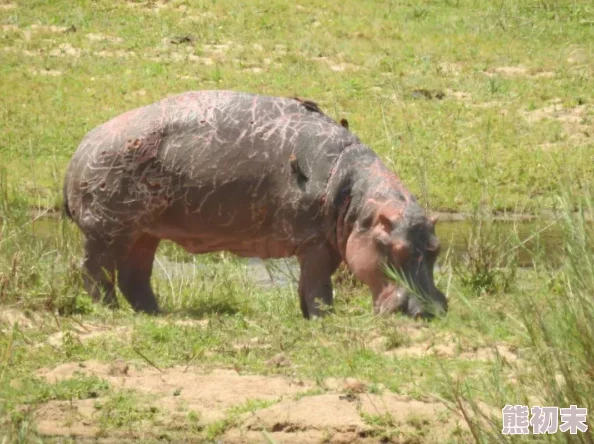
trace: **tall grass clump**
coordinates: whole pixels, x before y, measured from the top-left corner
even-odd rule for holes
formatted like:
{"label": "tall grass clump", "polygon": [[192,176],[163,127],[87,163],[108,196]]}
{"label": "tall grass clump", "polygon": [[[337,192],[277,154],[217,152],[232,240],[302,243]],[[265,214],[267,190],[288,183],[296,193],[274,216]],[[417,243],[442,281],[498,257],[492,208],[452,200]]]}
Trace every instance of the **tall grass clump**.
{"label": "tall grass clump", "polygon": [[494,223],[486,217],[475,212],[470,218],[468,233],[464,236],[465,250],[463,257],[451,261],[452,272],[463,287],[478,295],[490,295],[506,293],[512,289],[516,280],[518,263],[517,248],[520,242],[516,231],[500,224]]}
{"label": "tall grass clump", "polygon": [[493,374],[479,382],[454,382],[448,378],[453,404],[469,425],[477,442],[517,442],[520,438],[529,440],[529,436],[521,437],[502,434],[502,418],[501,411],[486,413],[479,401],[483,399],[493,406],[498,405],[501,409],[507,404],[519,404],[529,406],[553,406],[564,408],[574,405],[588,408],[588,433],[559,433],[539,437],[551,442],[594,443],[591,429],[594,424],[592,412],[594,396],[594,227],[591,222],[594,211],[594,195],[587,191],[578,211],[574,211],[575,196],[562,195],[559,200],[562,216],[563,241],[561,266],[542,264],[534,266],[541,279],[538,286],[506,295],[507,313],[510,324],[515,325],[521,341],[521,362],[493,369]]}
{"label": "tall grass clump", "polygon": [[158,254],[154,263],[152,284],[160,305],[165,312],[180,312],[189,314],[195,317],[202,317],[214,314],[221,315],[250,315],[249,298],[245,296],[254,292],[249,280],[242,271],[241,263],[239,259],[227,253],[215,253],[196,256],[187,254],[174,244],[162,241],[159,252],[166,252],[166,255]]}
{"label": "tall grass clump", "polygon": [[11,189],[7,181],[2,179],[4,175],[0,172],[0,230],[0,304],[29,309],[41,309],[56,310],[62,314],[88,311],[91,302],[84,294],[78,265],[80,261],[74,249],[80,250],[80,242],[71,223],[57,216],[50,216],[46,213],[33,214],[26,204],[20,205],[18,199],[11,197],[18,195],[17,190]]}

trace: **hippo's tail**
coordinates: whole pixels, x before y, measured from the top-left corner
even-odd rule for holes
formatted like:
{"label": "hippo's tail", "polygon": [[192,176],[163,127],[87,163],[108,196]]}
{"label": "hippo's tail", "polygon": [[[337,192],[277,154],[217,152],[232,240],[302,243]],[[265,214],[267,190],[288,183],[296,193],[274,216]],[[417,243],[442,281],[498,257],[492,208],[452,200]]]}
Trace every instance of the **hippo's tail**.
{"label": "hippo's tail", "polygon": [[72,214],[69,207],[68,202],[66,188],[66,184],[64,184],[63,191],[63,209],[64,213],[68,218],[72,220],[73,219]]}

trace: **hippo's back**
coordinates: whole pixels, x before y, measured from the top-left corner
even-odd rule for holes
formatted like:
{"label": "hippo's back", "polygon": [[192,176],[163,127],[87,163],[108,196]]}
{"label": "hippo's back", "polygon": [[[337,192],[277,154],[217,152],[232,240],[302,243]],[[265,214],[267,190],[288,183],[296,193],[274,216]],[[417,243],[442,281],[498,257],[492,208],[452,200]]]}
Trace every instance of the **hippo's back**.
{"label": "hippo's back", "polygon": [[144,230],[174,240],[198,231],[211,238],[219,236],[256,242],[263,237],[302,239],[319,230],[320,203],[333,165],[346,146],[358,142],[357,138],[310,103],[293,99],[263,96],[227,91],[198,91],[184,93],[125,113],[110,120],[87,134],[74,155],[67,172],[65,192],[70,210],[82,229],[87,231]]}

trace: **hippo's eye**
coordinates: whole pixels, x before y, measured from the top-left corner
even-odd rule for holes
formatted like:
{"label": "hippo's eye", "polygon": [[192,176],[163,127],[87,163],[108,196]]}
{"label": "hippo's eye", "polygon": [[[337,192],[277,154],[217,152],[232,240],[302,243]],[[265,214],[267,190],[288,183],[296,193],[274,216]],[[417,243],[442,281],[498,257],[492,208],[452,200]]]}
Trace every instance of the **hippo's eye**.
{"label": "hippo's eye", "polygon": [[431,236],[428,241],[426,246],[426,250],[435,254],[436,255],[438,254],[441,248],[440,242],[439,241],[436,236]]}
{"label": "hippo's eye", "polygon": [[396,241],[392,247],[392,252],[394,256],[399,262],[403,262],[409,257],[410,253],[410,249],[408,245],[404,242],[400,241]]}

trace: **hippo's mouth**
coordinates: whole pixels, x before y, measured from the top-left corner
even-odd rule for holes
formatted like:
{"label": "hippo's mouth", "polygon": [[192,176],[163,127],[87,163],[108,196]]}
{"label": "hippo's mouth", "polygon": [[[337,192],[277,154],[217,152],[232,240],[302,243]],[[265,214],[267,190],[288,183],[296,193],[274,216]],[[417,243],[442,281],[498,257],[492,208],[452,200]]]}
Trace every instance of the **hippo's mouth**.
{"label": "hippo's mouth", "polygon": [[375,310],[378,314],[390,314],[399,312],[415,319],[431,319],[435,317],[434,313],[426,308],[420,299],[410,291],[402,287],[397,288],[391,285],[387,285],[377,299]]}

